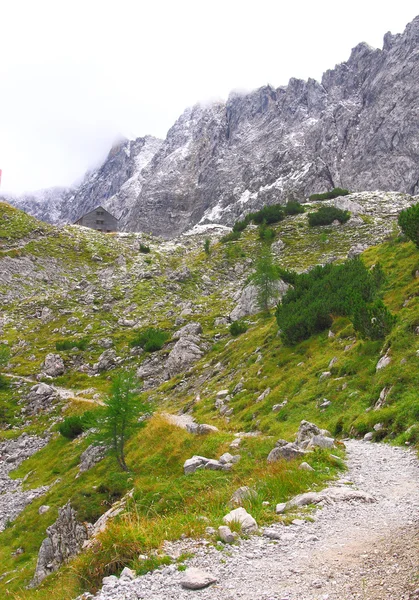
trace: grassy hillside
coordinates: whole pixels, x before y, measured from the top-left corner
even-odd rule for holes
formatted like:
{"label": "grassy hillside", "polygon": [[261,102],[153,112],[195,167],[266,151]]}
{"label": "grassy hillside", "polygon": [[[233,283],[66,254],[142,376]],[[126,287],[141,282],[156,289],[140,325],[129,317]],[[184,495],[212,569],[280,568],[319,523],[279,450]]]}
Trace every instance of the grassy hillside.
{"label": "grassy hillside", "polygon": [[[41,224],[6,205],[0,204],[8,229],[1,234],[3,245],[0,255],[0,285],[9,299],[0,312],[0,339],[9,345],[12,355],[6,372],[30,380],[39,374],[47,353],[61,354],[67,370],[52,383],[74,390],[73,399],[57,401],[51,413],[27,417],[21,413],[22,400],[35,381],[15,380],[0,387],[2,438],[18,437],[23,431],[40,434],[49,429],[53,436],[47,446],[22,464],[13,477],[25,477],[24,488],[52,485],[46,495],[34,501],[0,535],[0,591],[6,598],[74,598],[81,590],[99,586],[102,576],[119,572],[126,564],[141,573],[169,560],[161,550],[162,541],[186,535],[201,535],[208,526],[218,527],[233,492],[242,484],[256,488],[257,496],[245,505],[260,524],[290,516],[275,516],[274,505],[303,490],[316,488],[335,475],[342,462],[327,451],[317,451],[308,459],[315,472],[299,471],[299,462],[267,464],[266,457],[278,438],[293,439],[301,419],[309,420],[339,436],[361,436],[373,430],[375,439],[402,444],[419,443],[418,359],[419,305],[419,251],[400,237],[393,217],[366,215],[359,222],[309,229],[306,214],[289,217],[273,227],[285,246],[276,257],[282,267],[302,270],[331,259],[343,260],[353,244],[387,240],[363,252],[362,259],[368,267],[379,262],[385,274],[383,300],[398,319],[388,338],[378,342],[358,339],[348,318],[335,318],[331,329],[292,347],[283,346],[273,314],[246,316],[247,332],[232,338],[227,324],[216,324],[215,319],[229,315],[236,302],[235,296],[247,282],[260,246],[257,229],[250,225],[237,242],[219,243],[220,234],[196,234],[171,243],[136,235],[108,236],[74,227],[59,229]],[[193,320],[202,323],[205,355],[187,371],[146,390],[143,395],[156,412],[129,441],[127,452],[128,474],[119,472],[111,456],[77,478],[79,457],[92,440],[88,435],[67,441],[56,430],[62,417],[100,408],[80,399],[102,399],[109,390],[112,376],[121,368],[138,368],[149,356],[135,351],[130,344],[137,331],[154,324],[168,332],[169,340],[155,356],[163,358],[173,346],[171,338],[181,326]],[[39,590],[25,590],[34,572],[37,553],[47,527],[55,521],[58,509],[70,499],[80,518],[92,522],[130,490],[134,490],[125,513],[114,521],[93,547],[44,581]],[[182,463],[194,454],[217,458],[228,449],[236,432],[260,432],[259,436],[243,438],[239,451],[242,460],[229,472],[203,471],[185,477]],[[158,413],[190,412],[198,422],[216,425],[220,432],[207,436],[195,436],[166,422]],[[90,369],[104,351],[102,340],[108,337],[120,360],[116,369],[93,374]],[[215,404],[217,391],[225,389],[230,392],[229,415],[223,417]],[[84,349],[55,350],[59,342],[85,340]],[[377,372],[376,364],[386,352],[392,361]],[[150,254],[139,252],[139,242],[150,245]],[[210,255],[204,253],[204,239],[211,238]],[[52,507],[44,515],[37,514],[40,504]],[[18,269],[30,259],[33,271]],[[377,410],[380,394],[386,398]]]}

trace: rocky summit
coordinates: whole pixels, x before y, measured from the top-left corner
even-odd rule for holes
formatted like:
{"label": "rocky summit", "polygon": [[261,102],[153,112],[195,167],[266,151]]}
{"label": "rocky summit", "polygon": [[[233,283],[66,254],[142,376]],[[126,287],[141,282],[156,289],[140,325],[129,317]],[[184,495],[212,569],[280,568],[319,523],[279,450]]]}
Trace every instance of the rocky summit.
{"label": "rocky summit", "polygon": [[221,223],[230,225],[239,217],[266,204],[285,201],[290,197],[303,201],[311,194],[340,186],[354,191],[377,190],[405,192],[414,195],[419,192],[418,101],[419,62],[417,50],[419,39],[419,16],[408,25],[402,34],[385,34],[383,49],[373,49],[363,42],[354,48],[348,60],[325,73],[320,81],[291,79],[287,86],[276,88],[266,86],[247,94],[232,93],[227,101],[187,109],[169,131],[164,141],[149,137],[120,143],[113,148],[102,166],[87,174],[80,186],[73,190],[53,190],[26,197],[7,200],[38,217],[53,223],[73,222],[82,214],[100,204],[121,218],[120,227],[128,231],[140,231],[171,238],[199,223]]}

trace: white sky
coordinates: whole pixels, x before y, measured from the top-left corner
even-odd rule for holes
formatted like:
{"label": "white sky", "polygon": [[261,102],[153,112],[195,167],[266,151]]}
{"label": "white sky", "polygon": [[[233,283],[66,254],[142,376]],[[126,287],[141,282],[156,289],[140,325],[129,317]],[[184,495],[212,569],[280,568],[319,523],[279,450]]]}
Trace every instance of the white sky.
{"label": "white sky", "polygon": [[3,171],[3,190],[21,191],[56,185],[70,185],[104,157],[115,139],[122,135],[132,138],[149,134],[164,137],[168,129],[187,106],[214,98],[226,98],[232,89],[252,89],[268,83],[276,87],[287,83],[290,77],[319,79],[325,70],[349,58],[351,48],[362,41],[381,48],[383,36],[388,30],[398,34],[419,12],[418,2],[407,0],[389,3],[354,0],[347,2],[323,0],[145,0],[2,0],[0,14],[0,167]]}

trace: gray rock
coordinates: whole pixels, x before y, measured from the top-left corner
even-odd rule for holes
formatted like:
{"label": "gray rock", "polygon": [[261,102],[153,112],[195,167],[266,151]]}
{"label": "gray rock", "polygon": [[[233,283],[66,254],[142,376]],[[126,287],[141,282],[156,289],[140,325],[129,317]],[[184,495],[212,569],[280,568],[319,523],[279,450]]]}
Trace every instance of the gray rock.
{"label": "gray rock", "polygon": [[241,505],[244,501],[253,499],[257,497],[257,492],[253,489],[248,486],[241,486],[234,492],[230,500],[230,505]]}
{"label": "gray rock", "polygon": [[296,508],[312,504],[317,504],[321,502],[326,503],[359,501],[366,503],[372,503],[376,502],[375,498],[369,494],[365,492],[346,487],[331,487],[319,492],[310,492],[298,495],[286,503],[286,509]]}
{"label": "gray rock", "polygon": [[299,468],[300,470],[311,471],[311,472],[314,471],[313,467],[312,467],[306,462],[302,462],[299,466]]}
{"label": "gray rock", "polygon": [[42,366],[43,372],[48,375],[52,377],[56,377],[64,374],[65,368],[63,360],[60,355],[51,353],[46,356],[46,357]]}
{"label": "gray rock", "polygon": [[117,358],[116,351],[111,348],[106,350],[100,355],[98,363],[93,366],[95,371],[100,372],[108,371],[116,367],[117,363]]}
{"label": "gray rock", "polygon": [[223,520],[227,525],[233,523],[237,523],[240,525],[242,533],[251,533],[257,531],[258,527],[255,520],[242,506],[233,510],[223,517]]}
{"label": "gray rock", "polygon": [[384,368],[389,365],[391,361],[391,358],[388,354],[388,353],[381,357],[376,366],[376,371],[380,370],[383,368]]}
{"label": "gray rock", "polygon": [[333,448],[334,446],[334,439],[332,438],[321,435],[316,435],[311,438],[307,447],[309,449],[317,447],[322,448]]}
{"label": "gray rock", "polygon": [[44,514],[50,510],[50,506],[46,505],[41,505],[38,510],[38,512],[40,515]]}
{"label": "gray rock", "polygon": [[208,459],[204,457],[195,455],[191,458],[186,460],[183,466],[184,472],[184,474],[189,474],[194,473],[197,469],[202,468],[204,468],[205,465],[208,461]]}
{"label": "gray rock", "polygon": [[177,341],[181,338],[191,336],[191,335],[196,336],[200,336],[202,333],[202,327],[200,323],[196,322],[191,322],[186,325],[176,332],[172,337],[172,339]]}
{"label": "gray rock", "polygon": [[373,439],[373,432],[369,432],[365,434],[363,438],[364,441],[372,441]]}
{"label": "gray rock", "polygon": [[[260,308],[258,302],[258,288],[252,284],[250,284],[243,289],[238,299],[238,303],[230,314],[231,321],[236,321],[246,316],[260,312]],[[270,301],[269,307],[271,308],[276,305],[279,299],[285,294],[289,287],[286,283],[281,280],[275,283],[276,292],[275,296]]]}
{"label": "gray rock", "polygon": [[282,459],[288,460],[292,460],[300,457],[305,455],[305,451],[300,449],[296,444],[292,443],[287,443],[286,445],[279,447],[275,447],[269,454],[267,458],[267,462],[275,462]]}
{"label": "gray rock", "polygon": [[235,542],[235,537],[228,526],[220,526],[218,529],[218,535],[222,542],[230,544]]}
{"label": "gray rock", "polygon": [[58,569],[61,565],[69,559],[79,553],[84,543],[89,538],[89,530],[88,526],[77,521],[76,515],[69,502],[65,506],[59,509],[59,515],[54,524],[47,528],[47,536],[42,543],[39,551],[37,563],[33,580],[31,585],[36,587],[47,576]]}
{"label": "gray rock", "polygon": [[304,442],[311,439],[315,435],[320,435],[321,431],[316,425],[308,421],[302,420],[299,427],[296,437],[296,443],[300,445]]}
{"label": "gray rock", "polygon": [[27,402],[26,411],[27,414],[32,415],[53,410],[54,402],[57,398],[57,394],[54,388],[44,383],[40,383],[33,386],[30,390],[26,398]]}
{"label": "gray rock", "polygon": [[79,473],[82,473],[90,469],[99,462],[103,459],[106,453],[106,447],[103,445],[95,444],[91,444],[82,454],[80,458]]}
{"label": "gray rock", "polygon": [[190,567],[186,569],[186,570],[183,578],[181,582],[182,587],[193,590],[197,590],[208,587],[210,584],[216,583],[217,579],[210,573],[206,571],[194,567]]}
{"label": "gray rock", "polygon": [[193,364],[202,358],[203,352],[198,345],[199,340],[195,341],[189,337],[183,337],[178,340],[168,356],[166,367],[168,373],[170,377],[188,370]]}

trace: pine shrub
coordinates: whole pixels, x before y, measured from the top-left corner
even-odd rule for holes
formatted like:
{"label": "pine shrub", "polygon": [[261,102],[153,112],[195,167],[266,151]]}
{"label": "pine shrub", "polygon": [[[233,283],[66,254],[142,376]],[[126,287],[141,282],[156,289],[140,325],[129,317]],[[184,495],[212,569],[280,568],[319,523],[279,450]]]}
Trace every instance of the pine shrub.
{"label": "pine shrub", "polygon": [[325,206],[320,208],[317,212],[313,212],[308,214],[308,221],[310,226],[321,226],[328,225],[332,224],[336,219],[342,224],[349,220],[350,216],[350,212],[342,210],[332,206]]}
{"label": "pine shrub", "polygon": [[419,248],[419,202],[406,209],[401,211],[398,219],[398,223],[404,234]]}
{"label": "pine shrub", "polygon": [[331,191],[323,193],[318,193],[310,195],[309,198],[310,201],[315,201],[333,199],[340,196],[345,196],[351,193],[346,189],[341,188],[337,187],[338,188],[333,188]]}
{"label": "pine shrub", "polygon": [[230,328],[229,326],[230,334],[234,337],[236,337],[246,332],[247,330],[247,325],[242,321],[238,320],[231,323]]}
{"label": "pine shrub", "polygon": [[305,212],[305,209],[303,205],[296,201],[290,200],[289,200],[284,207],[284,211],[286,215],[292,215],[301,214]]}
{"label": "pine shrub", "polygon": [[163,330],[162,329],[150,327],[140,332],[131,340],[130,345],[131,347],[135,347],[139,346],[147,352],[153,352],[161,349],[165,343],[170,337],[170,334]]}

